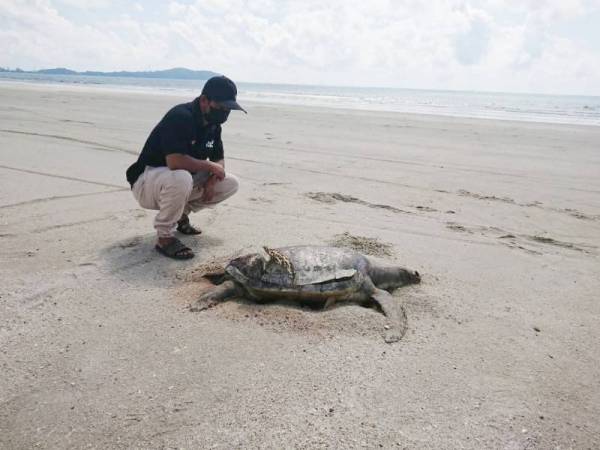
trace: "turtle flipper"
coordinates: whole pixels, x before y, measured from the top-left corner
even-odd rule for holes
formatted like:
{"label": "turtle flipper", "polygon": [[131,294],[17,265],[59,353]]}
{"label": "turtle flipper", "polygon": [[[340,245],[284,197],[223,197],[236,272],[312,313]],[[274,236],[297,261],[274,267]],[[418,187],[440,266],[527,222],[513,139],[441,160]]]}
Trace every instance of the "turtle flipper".
{"label": "turtle flipper", "polygon": [[334,297],[330,297],[328,298],[327,298],[323,306],[323,309],[328,309],[332,307],[336,302],[336,298]]}
{"label": "turtle flipper", "polygon": [[376,303],[377,303],[388,320],[388,324],[384,333],[384,340],[388,343],[398,342],[405,334],[407,327],[407,320],[405,311],[402,305],[389,292],[379,289],[375,289],[371,296]]}
{"label": "turtle flipper", "polygon": [[195,312],[199,312],[210,308],[222,301],[226,299],[234,296],[238,293],[238,289],[234,281],[229,280],[205,292],[197,301],[190,305],[190,311]]}

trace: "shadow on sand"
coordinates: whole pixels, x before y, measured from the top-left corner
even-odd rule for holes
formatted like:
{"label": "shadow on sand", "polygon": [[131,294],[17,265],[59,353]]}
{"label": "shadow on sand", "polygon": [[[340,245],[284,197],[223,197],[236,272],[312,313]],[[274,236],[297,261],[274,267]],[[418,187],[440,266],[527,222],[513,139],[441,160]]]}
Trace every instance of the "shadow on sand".
{"label": "shadow on sand", "polygon": [[177,236],[192,249],[197,256],[188,260],[175,260],[159,254],[155,249],[156,236],[153,232],[148,234],[135,236],[118,241],[102,250],[99,256],[107,273],[115,277],[129,281],[133,284],[139,284],[145,286],[166,286],[176,281],[176,274],[183,270],[188,270],[201,263],[219,247],[223,244],[222,240],[208,234],[203,234],[199,237]]}

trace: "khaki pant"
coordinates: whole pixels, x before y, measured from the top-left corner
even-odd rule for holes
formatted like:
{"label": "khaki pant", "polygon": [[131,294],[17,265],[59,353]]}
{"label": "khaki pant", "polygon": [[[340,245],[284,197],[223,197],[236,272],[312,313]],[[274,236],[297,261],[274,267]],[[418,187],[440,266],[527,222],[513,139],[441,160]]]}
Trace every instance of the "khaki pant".
{"label": "khaki pant", "polygon": [[207,177],[202,175],[193,177],[187,170],[172,170],[167,167],[153,167],[147,166],[144,172],[133,185],[132,191],[134,196],[142,208],[155,210],[159,211],[154,220],[154,225],[159,237],[171,237],[178,221],[184,213],[188,214],[216,204],[228,198],[237,192],[239,185],[238,178],[231,174],[226,174],[225,179],[216,183],[213,197],[209,203],[201,201],[203,190],[202,185]]}

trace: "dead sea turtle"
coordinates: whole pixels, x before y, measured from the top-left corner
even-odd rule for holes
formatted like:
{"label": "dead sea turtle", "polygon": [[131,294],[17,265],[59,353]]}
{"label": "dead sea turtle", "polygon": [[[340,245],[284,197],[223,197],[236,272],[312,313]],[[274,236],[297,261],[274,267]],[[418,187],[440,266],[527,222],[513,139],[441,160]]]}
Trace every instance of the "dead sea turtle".
{"label": "dead sea turtle", "polygon": [[399,267],[386,267],[378,265],[363,255],[354,251],[333,247],[307,246],[296,246],[276,249],[265,248],[265,254],[253,253],[232,259],[221,273],[216,273],[206,276],[218,284],[204,293],[197,302],[190,306],[192,311],[200,311],[208,308],[219,302],[231,297],[245,297],[261,303],[281,299],[295,300],[314,308],[326,308],[340,301],[351,301],[366,305],[373,304],[389,319],[384,336],[385,342],[394,342],[400,340],[406,331],[406,316],[402,305],[389,293],[395,289],[405,285],[420,282],[420,276],[418,272]]}

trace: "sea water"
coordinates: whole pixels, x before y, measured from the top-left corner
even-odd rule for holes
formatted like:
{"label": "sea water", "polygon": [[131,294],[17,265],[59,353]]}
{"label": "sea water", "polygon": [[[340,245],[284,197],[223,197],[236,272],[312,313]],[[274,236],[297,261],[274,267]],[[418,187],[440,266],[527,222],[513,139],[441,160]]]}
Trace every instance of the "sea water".
{"label": "sea water", "polygon": [[[448,116],[588,125],[600,126],[600,97],[588,96],[525,94],[489,92],[426,90],[390,88],[323,86],[237,82],[239,103],[246,101],[367,110],[442,115]],[[56,75],[0,72],[0,81],[11,81],[92,86],[131,91],[189,94],[190,98],[198,95],[205,81],[200,80],[189,80],[73,75]]]}

